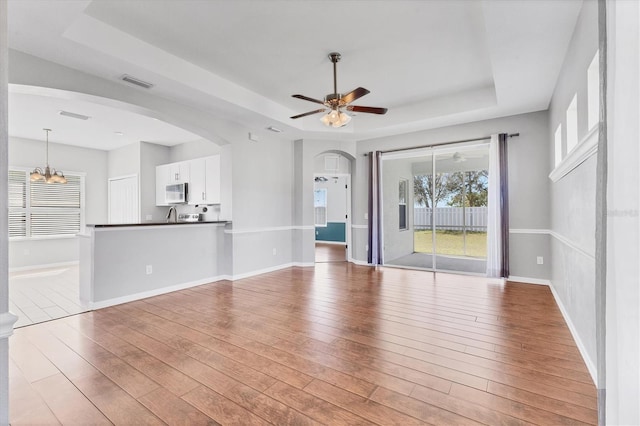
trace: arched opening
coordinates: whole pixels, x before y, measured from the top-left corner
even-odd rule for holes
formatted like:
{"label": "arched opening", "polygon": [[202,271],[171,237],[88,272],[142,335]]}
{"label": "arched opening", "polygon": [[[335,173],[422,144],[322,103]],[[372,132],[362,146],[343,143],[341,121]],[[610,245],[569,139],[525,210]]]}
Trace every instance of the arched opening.
{"label": "arched opening", "polygon": [[351,259],[351,187],[352,159],[350,155],[337,151],[326,151],[315,156],[313,172],[314,209],[315,263],[338,262],[344,262]]}

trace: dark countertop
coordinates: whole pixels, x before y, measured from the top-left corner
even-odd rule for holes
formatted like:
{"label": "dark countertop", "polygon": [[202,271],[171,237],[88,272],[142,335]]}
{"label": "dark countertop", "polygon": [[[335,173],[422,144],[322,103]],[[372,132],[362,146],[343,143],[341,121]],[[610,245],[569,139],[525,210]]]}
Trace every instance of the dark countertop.
{"label": "dark countertop", "polygon": [[86,225],[87,227],[98,228],[130,227],[156,226],[171,225],[190,225],[213,224],[221,224],[232,223],[229,221],[201,221],[197,222],[148,222],[142,223],[120,224],[90,224]]}

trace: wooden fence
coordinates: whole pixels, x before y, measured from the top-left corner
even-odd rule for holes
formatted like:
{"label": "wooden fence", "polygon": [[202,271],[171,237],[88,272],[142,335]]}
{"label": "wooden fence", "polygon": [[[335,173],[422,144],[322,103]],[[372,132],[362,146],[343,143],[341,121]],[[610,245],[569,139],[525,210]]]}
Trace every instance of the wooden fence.
{"label": "wooden fence", "polygon": [[[462,207],[435,207],[435,224],[437,230],[457,230],[462,231],[465,226],[467,231],[486,232],[487,224],[487,207],[467,207],[463,209]],[[432,229],[432,208],[420,207],[414,207],[414,229]]]}

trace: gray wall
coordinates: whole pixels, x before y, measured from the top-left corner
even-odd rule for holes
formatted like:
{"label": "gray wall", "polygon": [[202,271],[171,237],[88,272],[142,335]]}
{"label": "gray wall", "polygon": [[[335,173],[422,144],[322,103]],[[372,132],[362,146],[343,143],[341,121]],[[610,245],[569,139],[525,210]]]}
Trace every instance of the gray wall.
{"label": "gray wall", "polygon": [[[510,138],[508,144],[510,215],[511,240],[510,255],[511,276],[546,280],[550,278],[550,261],[538,266],[536,256],[546,256],[549,252],[549,237],[546,233],[550,226],[549,209],[549,181],[547,177],[550,171],[549,156],[548,115],[546,111],[542,111],[411,133],[362,141],[357,144],[356,169],[354,184],[354,208],[353,217],[365,223],[364,218],[367,211],[368,159],[364,154],[370,151],[412,147],[445,142],[478,138],[497,133],[520,133],[519,137]],[[367,232],[359,232],[354,240],[354,248],[359,260],[366,261]],[[522,247],[527,247],[526,252],[518,249]]]}
{"label": "gray wall", "polygon": [[[550,204],[552,239],[551,248],[552,264],[551,284],[577,335],[577,342],[591,372],[595,374],[596,352],[595,296],[595,249],[596,157],[594,155],[556,182],[549,180],[551,197]],[[598,30],[597,1],[584,1],[550,105],[548,138],[552,141],[558,124],[563,124],[563,151],[566,156],[566,110],[573,97],[577,92],[578,106],[578,141],[582,140],[587,134],[587,70],[598,48]],[[546,156],[550,169],[554,164],[554,150],[552,144]]]}
{"label": "gray wall", "polygon": [[[85,213],[86,223],[106,223],[107,217],[107,152],[99,150],[84,148],[56,143],[50,143],[50,164],[63,172],[86,172],[85,185]],[[50,264],[73,262],[78,261],[78,242],[76,237],[66,237],[58,239],[40,239],[17,241],[10,241],[9,246],[9,267],[13,269]],[[44,166],[45,158],[45,142],[11,137],[9,141],[9,166],[31,168]]]}
{"label": "gray wall", "polygon": [[156,222],[165,220],[166,208],[156,206],[155,192],[156,186],[156,166],[168,163],[170,152],[169,147],[146,142],[140,142],[140,163],[139,167],[140,173],[140,192],[140,211],[141,215],[140,222]]}
{"label": "gray wall", "polygon": [[233,234],[233,275],[264,270],[280,265],[286,265],[292,263],[292,205],[293,143],[275,134],[260,134],[260,142],[249,141],[248,136],[248,129],[230,123],[225,130],[225,139],[231,140],[232,177],[233,230],[238,233]]}
{"label": "gray wall", "polygon": [[132,175],[140,175],[140,143],[136,142],[119,148],[108,151],[107,163],[108,171],[108,178],[117,178]]}
{"label": "gray wall", "polygon": [[168,162],[176,162],[189,160],[215,155],[220,153],[220,146],[212,142],[205,140],[198,140],[173,146],[170,149],[170,158]]}

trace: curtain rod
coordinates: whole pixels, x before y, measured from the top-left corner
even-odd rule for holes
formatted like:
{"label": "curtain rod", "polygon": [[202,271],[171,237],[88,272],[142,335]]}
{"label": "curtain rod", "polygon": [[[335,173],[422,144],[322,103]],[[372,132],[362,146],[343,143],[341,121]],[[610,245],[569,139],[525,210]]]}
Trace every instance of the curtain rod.
{"label": "curtain rod", "polygon": [[[405,148],[401,148],[379,151],[382,153],[389,153],[396,152],[413,150],[418,149],[429,148],[439,146],[443,146],[460,143],[477,141],[490,140],[492,136],[486,136],[484,137],[453,141],[447,142],[443,142],[426,145]],[[520,136],[520,133],[507,134],[509,138],[514,137]],[[368,156],[368,153],[365,153],[364,156]]]}

